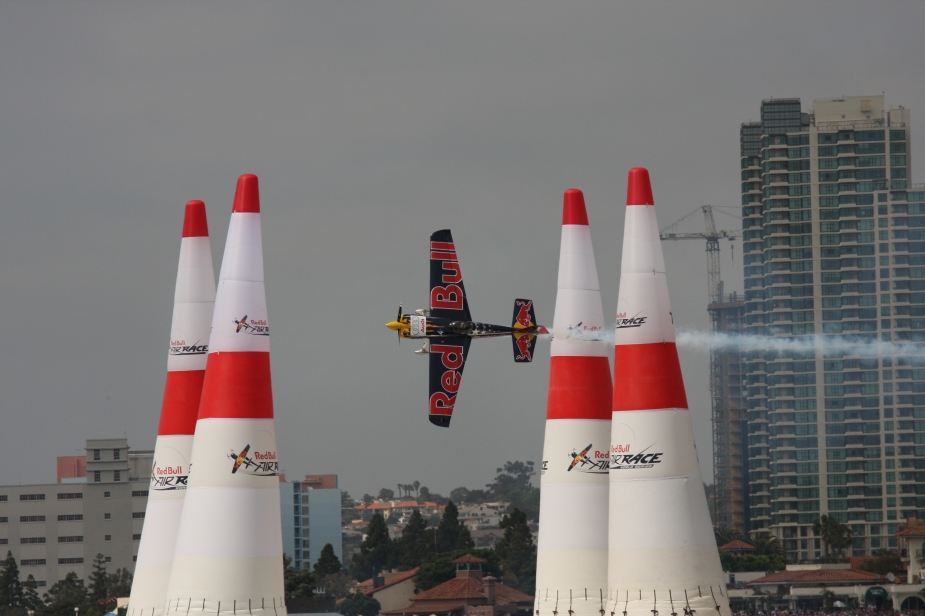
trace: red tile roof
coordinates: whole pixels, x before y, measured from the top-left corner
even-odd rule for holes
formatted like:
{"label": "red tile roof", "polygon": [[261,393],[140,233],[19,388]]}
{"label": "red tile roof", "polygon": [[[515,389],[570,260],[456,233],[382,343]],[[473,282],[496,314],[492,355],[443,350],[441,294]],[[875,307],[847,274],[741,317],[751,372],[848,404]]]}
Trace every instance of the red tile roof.
{"label": "red tile roof", "polygon": [[720,547],[719,549],[726,550],[755,550],[756,547],[742,540],[736,539]]}
{"label": "red tile roof", "polygon": [[[383,585],[375,588],[367,587],[362,591],[366,595],[371,596],[380,591],[414,577],[419,571],[419,567],[418,567],[408,571],[396,574],[386,580]],[[366,582],[362,582],[361,584],[366,584]],[[372,582],[372,580],[368,580],[368,582]]]}
{"label": "red tile roof", "polygon": [[748,585],[778,583],[801,584],[809,584],[822,582],[833,583],[831,582],[860,583],[878,581],[886,578],[877,574],[851,569],[814,569],[798,571],[787,570],[774,573],[770,575],[747,582]]}
{"label": "red tile roof", "polygon": [[[454,578],[437,586],[422,592],[411,598],[412,602],[423,601],[471,599],[487,599],[483,591],[483,580],[475,577],[464,577],[460,578]],[[500,583],[495,582],[495,599],[504,603],[533,603],[533,597]]]}
{"label": "red tile roof", "polygon": [[462,563],[487,563],[488,561],[484,559],[478,557],[471,554],[467,554],[452,561],[453,564]]}
{"label": "red tile roof", "polygon": [[418,609],[413,605],[406,606],[408,607],[398,609],[380,612],[380,615],[384,615],[395,616],[407,614],[409,615],[420,614],[447,614],[465,609],[465,605],[459,605],[443,606],[439,607],[433,606],[422,609]]}
{"label": "red tile roof", "polygon": [[925,523],[919,523],[914,525],[903,525],[907,527],[900,531],[895,535],[898,537],[921,537],[925,536]]}

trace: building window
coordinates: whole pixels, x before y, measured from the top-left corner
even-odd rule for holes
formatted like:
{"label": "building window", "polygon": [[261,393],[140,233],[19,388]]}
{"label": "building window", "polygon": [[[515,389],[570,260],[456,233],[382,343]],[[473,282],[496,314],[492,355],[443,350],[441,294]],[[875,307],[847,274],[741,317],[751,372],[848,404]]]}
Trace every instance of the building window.
{"label": "building window", "polygon": [[58,536],[58,543],[79,543],[83,542],[83,536]]}
{"label": "building window", "polygon": [[74,558],[58,558],[58,564],[83,564],[84,560],[82,557],[78,557]]}
{"label": "building window", "polygon": [[4,516],[0,517],[0,523],[8,523],[8,518],[9,517]]}
{"label": "building window", "polygon": [[41,501],[45,500],[45,494],[20,494],[20,501]]}
{"label": "building window", "polygon": [[107,491],[105,491],[104,494],[104,498],[110,498],[111,496],[111,492]]}
{"label": "building window", "polygon": [[104,535],[104,541],[107,542],[111,542],[112,538],[112,536],[110,535]]}
{"label": "building window", "polygon": [[24,537],[20,539],[20,544],[43,544],[47,541],[45,537]]}
{"label": "building window", "polygon": [[133,512],[132,516],[134,520],[135,519],[144,519],[145,517],[145,512],[141,511],[143,512]]}
{"label": "building window", "polygon": [[119,482],[121,480],[121,476],[120,471],[114,471],[113,478],[113,479],[115,482]]}
{"label": "building window", "polygon": [[105,562],[109,563],[112,562],[112,557],[110,556],[106,556],[105,558]]}
{"label": "building window", "polygon": [[45,522],[45,515],[35,515],[33,516],[20,516],[20,523],[39,522]]}
{"label": "building window", "polygon": [[0,545],[8,545],[9,540],[7,539],[9,538],[0,538]]}
{"label": "building window", "polygon": [[120,450],[118,449],[114,449],[113,452],[113,459],[116,460],[120,460]]}
{"label": "building window", "polygon": [[83,520],[83,514],[62,514],[57,516],[57,521],[78,521]]}
{"label": "building window", "polygon": [[8,496],[6,495],[0,495],[0,502],[5,502],[8,500]]}
{"label": "building window", "polygon": [[94,478],[94,482],[100,482],[101,480],[101,472],[99,471],[94,471],[93,474]]}
{"label": "building window", "polygon": [[138,490],[132,492],[132,496],[135,497],[148,497],[150,491],[146,490]]}
{"label": "building window", "polygon": [[137,562],[137,555],[134,555],[133,558],[133,562]]}
{"label": "building window", "polygon": [[22,559],[19,564],[22,566],[41,566],[46,564],[46,559]]}
{"label": "building window", "polygon": [[82,493],[78,492],[79,493],[58,493],[57,496],[58,500],[82,499]]}
{"label": "building window", "polygon": [[104,520],[111,520],[111,513],[104,513]]}
{"label": "building window", "polygon": [[140,532],[139,534],[133,534],[133,541],[140,541],[141,537],[141,536]]}
{"label": "building window", "polygon": [[93,460],[98,462],[101,458],[100,457],[100,450],[98,449],[94,449],[93,452]]}

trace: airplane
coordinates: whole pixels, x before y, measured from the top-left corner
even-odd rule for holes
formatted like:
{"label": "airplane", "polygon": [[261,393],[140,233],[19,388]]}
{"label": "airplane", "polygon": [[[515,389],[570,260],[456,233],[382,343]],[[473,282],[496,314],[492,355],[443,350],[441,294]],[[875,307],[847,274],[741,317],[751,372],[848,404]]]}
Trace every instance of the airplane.
{"label": "airplane", "polygon": [[429,421],[440,427],[449,427],[470,342],[474,338],[511,336],[515,363],[532,362],[537,335],[548,334],[547,328],[537,325],[532,300],[515,299],[512,323],[510,327],[472,321],[451,230],[434,231],[430,239],[430,309],[418,309],[414,314],[403,314],[400,304],[396,320],[388,323],[387,327],[397,332],[399,338],[424,339],[423,347],[414,353],[429,355]]}
{"label": "airplane", "polygon": [[587,446],[584,450],[579,453],[574,452],[568,456],[572,458],[572,462],[567,470],[570,471],[580,462],[583,464],[587,458],[587,453],[592,449],[593,443]]}
{"label": "airplane", "polygon": [[232,474],[235,474],[241,465],[244,464],[245,468],[249,468],[253,463],[247,457],[250,447],[249,443],[240,454],[235,454],[233,449],[229,455],[229,458],[235,460],[235,462],[232,470]]}

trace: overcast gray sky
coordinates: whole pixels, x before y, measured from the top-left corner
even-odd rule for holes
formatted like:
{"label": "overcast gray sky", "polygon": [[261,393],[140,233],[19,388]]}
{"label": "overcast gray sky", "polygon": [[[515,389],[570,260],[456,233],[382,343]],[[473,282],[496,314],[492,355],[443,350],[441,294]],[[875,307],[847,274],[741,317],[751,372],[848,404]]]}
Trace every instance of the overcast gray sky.
{"label": "overcast gray sky", "polygon": [[[4,343],[0,351],[0,483],[54,482],[54,456],[77,453],[87,438],[127,435],[132,448],[153,448],[161,399],[184,202],[200,198],[207,204],[217,274],[238,174],[252,172],[260,177],[275,400],[281,466],[292,479],[306,473],[337,473],[353,496],[416,480],[439,492],[487,483],[504,460],[541,460],[548,370],[548,343],[532,365],[515,365],[506,339],[474,342],[451,429],[437,429],[426,420],[427,362],[384,327],[401,301],[409,309],[427,305],[427,235],[438,228],[452,228],[475,319],[506,324],[515,297],[533,297],[540,321],[551,324],[555,302],[562,192],[572,186],[585,192],[607,315],[616,313],[626,175],[632,166],[649,167],[660,223],[667,224],[702,204],[739,204],[738,124],[758,118],[761,98],[818,98],[886,92],[887,104],[911,108],[914,127],[925,110],[925,6],[920,2],[607,2],[603,3],[197,2],[2,2],[0,8],[0,296]],[[690,242],[664,245],[676,324],[708,329],[704,246]],[[683,350],[682,361],[705,479],[711,480],[707,356]],[[723,244],[726,290],[741,289],[740,245],[733,260]],[[924,141],[913,131],[913,155]]]}

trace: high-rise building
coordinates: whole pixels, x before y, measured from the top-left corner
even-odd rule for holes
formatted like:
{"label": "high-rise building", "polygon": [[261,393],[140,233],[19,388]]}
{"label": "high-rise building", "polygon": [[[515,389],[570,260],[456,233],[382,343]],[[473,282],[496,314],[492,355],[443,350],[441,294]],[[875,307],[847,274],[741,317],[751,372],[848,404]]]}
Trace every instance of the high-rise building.
{"label": "high-rise building", "polygon": [[0,551],[10,551],[18,563],[22,581],[31,574],[40,588],[52,586],[72,571],[86,581],[96,554],[103,554],[109,573],[121,567],[133,572],[144,520],[153,456],[153,451],[131,451],[125,438],[113,439],[92,439],[86,441],[86,456],[69,456],[58,459],[58,483],[8,486],[0,486]]}
{"label": "high-rise building", "polygon": [[293,559],[291,566],[297,569],[311,569],[320,556],[322,550],[326,544],[331,544],[337,557],[343,564],[341,501],[341,492],[338,487],[338,475],[306,475],[304,479],[299,481],[286,481],[281,478],[280,485],[283,548],[284,553]]}
{"label": "high-rise building", "polygon": [[[732,527],[742,533],[750,532],[748,521],[746,440],[747,430],[743,353],[738,348],[727,346],[715,346],[710,353],[710,382],[713,435],[714,487],[713,497],[714,525],[721,527]],[[728,335],[741,335],[744,326],[745,304],[741,294],[732,293],[707,306],[713,332]]]}
{"label": "high-rise building", "polygon": [[859,555],[894,546],[898,520],[925,515],[925,496],[920,494],[925,474],[925,357],[910,348],[925,340],[925,185],[910,185],[910,114],[906,108],[885,109],[883,95],[815,100],[811,111],[803,113],[799,99],[772,99],[761,102],[761,121],[741,124],[741,157],[746,333],[793,340],[790,348],[746,352],[749,520],[752,531],[770,531],[780,538],[790,559],[810,559],[820,556],[824,549],[811,524],[824,514],[850,526],[854,537],[850,554]]}

